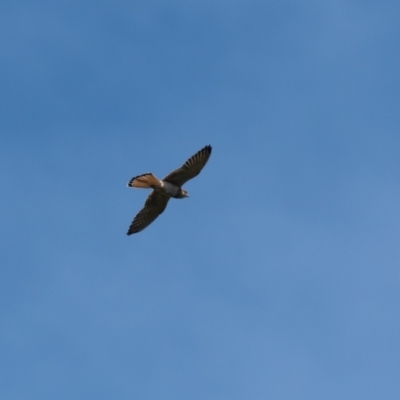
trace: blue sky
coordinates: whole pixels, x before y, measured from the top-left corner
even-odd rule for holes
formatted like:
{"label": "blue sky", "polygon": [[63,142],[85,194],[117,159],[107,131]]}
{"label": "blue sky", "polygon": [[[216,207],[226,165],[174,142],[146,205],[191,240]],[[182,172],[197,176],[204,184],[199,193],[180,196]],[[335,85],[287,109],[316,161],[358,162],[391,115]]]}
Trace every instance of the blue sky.
{"label": "blue sky", "polygon": [[[400,250],[399,246],[400,224],[400,112],[400,4],[396,1],[131,1],[4,1],[0,6],[1,86],[0,149],[1,187],[0,364],[0,397],[6,399],[262,399],[398,399],[400,395]],[[148,192],[125,187],[130,177],[150,171],[161,178],[206,144],[213,145],[213,154],[200,176],[185,185],[191,198],[171,201],[165,213],[142,233],[127,237],[126,231]]]}

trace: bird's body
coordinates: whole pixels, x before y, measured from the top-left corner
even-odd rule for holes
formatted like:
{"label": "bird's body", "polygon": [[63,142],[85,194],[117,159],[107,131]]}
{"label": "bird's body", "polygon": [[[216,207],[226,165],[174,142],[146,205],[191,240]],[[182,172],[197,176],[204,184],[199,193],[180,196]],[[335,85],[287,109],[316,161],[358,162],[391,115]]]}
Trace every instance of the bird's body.
{"label": "bird's body", "polygon": [[160,182],[161,184],[159,190],[166,194],[167,196],[175,198],[183,198],[188,197],[187,192],[182,189],[182,188],[170,182],[161,180]]}
{"label": "bird's body", "polygon": [[151,188],[160,193],[168,197],[181,198],[188,197],[184,195],[187,192],[179,186],[173,183],[164,180],[160,180],[155,177],[152,173],[147,173],[140,175],[133,178],[128,182],[128,187],[143,188]]}
{"label": "bird's body", "polygon": [[157,179],[152,173],[146,173],[132,178],[128,183],[128,187],[143,188],[152,188],[153,190],[148,197],[143,208],[139,212],[134,219],[127,233],[129,235],[141,231],[156,219],[165,209],[170,197],[180,199],[189,197],[187,192],[181,187],[184,183],[198,175],[208,160],[211,154],[212,146],[206,146],[186,161],[182,167],[172,172],[161,180]]}

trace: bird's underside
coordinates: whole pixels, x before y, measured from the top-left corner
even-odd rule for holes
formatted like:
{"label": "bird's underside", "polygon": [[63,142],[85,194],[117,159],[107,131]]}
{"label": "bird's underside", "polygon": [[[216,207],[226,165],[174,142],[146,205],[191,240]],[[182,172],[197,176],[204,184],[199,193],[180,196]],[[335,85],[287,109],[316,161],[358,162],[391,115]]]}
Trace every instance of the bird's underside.
{"label": "bird's underside", "polygon": [[173,171],[161,180],[157,179],[152,173],[146,173],[132,178],[128,183],[128,187],[141,188],[149,188],[153,189],[147,199],[143,207],[135,217],[131,224],[127,233],[128,235],[139,232],[152,223],[165,209],[170,198],[183,198],[188,197],[187,192],[182,187],[182,185],[199,174],[211,155],[212,148],[209,144],[196,153],[185,162],[183,166]]}

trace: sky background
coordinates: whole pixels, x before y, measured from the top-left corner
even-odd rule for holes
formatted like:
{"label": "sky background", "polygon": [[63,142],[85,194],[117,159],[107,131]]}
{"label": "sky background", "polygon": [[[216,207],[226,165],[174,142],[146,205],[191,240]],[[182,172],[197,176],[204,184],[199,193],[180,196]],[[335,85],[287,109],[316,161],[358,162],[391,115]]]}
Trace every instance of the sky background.
{"label": "sky background", "polygon": [[[99,1],[17,1],[0,2],[0,183],[1,187],[0,348],[0,398],[10,400],[63,399],[279,400],[400,399],[400,156],[400,1],[257,1],[253,0]],[[191,198],[171,201],[165,213],[143,232],[127,237],[127,229],[149,192],[127,188],[129,178],[150,171],[161,178],[207,144],[213,145],[213,154],[200,176],[185,185]]]}

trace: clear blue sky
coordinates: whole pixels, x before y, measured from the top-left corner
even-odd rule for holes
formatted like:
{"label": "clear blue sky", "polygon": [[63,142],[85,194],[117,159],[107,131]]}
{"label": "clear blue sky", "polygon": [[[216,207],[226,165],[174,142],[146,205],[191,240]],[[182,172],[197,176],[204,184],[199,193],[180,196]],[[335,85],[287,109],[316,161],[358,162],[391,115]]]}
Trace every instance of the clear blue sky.
{"label": "clear blue sky", "polygon": [[[0,131],[1,205],[0,330],[0,399],[268,400],[400,399],[400,391],[400,5],[399,1],[217,1],[144,1],[5,1],[0,4]],[[165,213],[143,232],[129,237],[125,234],[133,217],[142,206],[148,192],[125,187],[130,177],[149,171],[160,177],[182,164],[192,154],[209,143],[214,151],[202,174],[185,186],[191,198],[171,201]]]}

